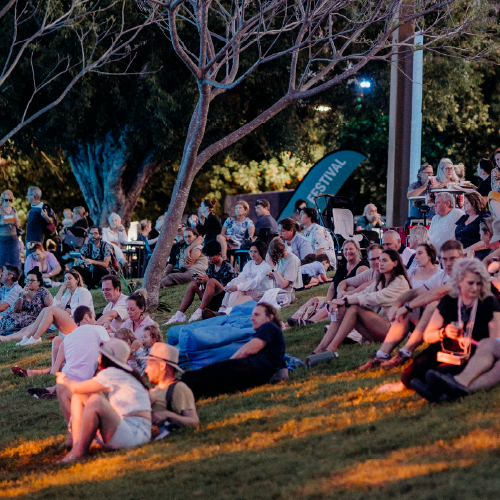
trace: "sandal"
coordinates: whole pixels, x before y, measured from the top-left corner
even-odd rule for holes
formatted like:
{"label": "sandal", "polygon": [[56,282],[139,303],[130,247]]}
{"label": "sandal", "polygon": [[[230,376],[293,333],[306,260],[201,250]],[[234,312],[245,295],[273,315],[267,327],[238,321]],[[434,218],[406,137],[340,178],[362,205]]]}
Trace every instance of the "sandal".
{"label": "sandal", "polygon": [[16,365],[16,366],[11,367],[11,370],[13,374],[18,376],[19,377],[28,377],[27,370],[25,370],[21,368]]}

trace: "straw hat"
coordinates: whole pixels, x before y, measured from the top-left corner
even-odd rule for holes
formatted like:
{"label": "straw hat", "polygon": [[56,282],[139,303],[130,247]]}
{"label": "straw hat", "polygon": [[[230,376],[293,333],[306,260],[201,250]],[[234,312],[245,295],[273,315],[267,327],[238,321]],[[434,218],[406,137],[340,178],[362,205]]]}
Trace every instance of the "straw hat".
{"label": "straw hat", "polygon": [[496,218],[492,223],[493,235],[490,241],[490,243],[498,241],[500,241],[500,218]]}
{"label": "straw hat", "polygon": [[130,354],[130,349],[126,342],[120,339],[113,338],[103,344],[99,349],[100,353],[105,356],[117,365],[127,371],[132,372],[133,370],[127,363],[128,358]]}
{"label": "straw hat", "polygon": [[165,343],[161,342],[156,342],[151,348],[149,356],[139,357],[139,359],[148,359],[165,362],[181,373],[185,372],[178,366],[179,354],[179,350],[175,347]]}

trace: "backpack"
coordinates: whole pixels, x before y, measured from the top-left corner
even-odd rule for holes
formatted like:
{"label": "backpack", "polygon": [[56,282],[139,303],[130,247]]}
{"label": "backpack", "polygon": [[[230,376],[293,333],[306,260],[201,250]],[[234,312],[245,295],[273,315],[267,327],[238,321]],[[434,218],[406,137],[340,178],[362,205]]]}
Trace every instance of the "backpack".
{"label": "backpack", "polygon": [[55,213],[50,206],[44,203],[42,207],[42,211],[46,210],[49,217],[53,220],[52,224],[47,225],[47,226],[44,231],[45,236],[48,238],[53,237],[56,233],[56,229],[58,225],[58,219]]}
{"label": "backpack", "polygon": [[[111,272],[118,272],[120,269],[120,265],[117,260],[113,247],[110,244],[111,250],[110,258],[111,256],[109,267]],[[103,241],[101,241],[101,245],[99,248],[99,254],[97,260],[102,262],[105,258],[104,254],[106,245],[108,245],[108,243]]]}

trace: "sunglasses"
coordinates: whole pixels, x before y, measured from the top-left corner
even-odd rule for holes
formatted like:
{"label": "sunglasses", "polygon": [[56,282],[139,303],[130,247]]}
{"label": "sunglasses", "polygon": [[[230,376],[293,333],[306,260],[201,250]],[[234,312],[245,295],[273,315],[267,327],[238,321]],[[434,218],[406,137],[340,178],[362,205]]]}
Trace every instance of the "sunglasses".
{"label": "sunglasses", "polygon": [[6,202],[13,202],[13,199],[3,198],[3,201]]}

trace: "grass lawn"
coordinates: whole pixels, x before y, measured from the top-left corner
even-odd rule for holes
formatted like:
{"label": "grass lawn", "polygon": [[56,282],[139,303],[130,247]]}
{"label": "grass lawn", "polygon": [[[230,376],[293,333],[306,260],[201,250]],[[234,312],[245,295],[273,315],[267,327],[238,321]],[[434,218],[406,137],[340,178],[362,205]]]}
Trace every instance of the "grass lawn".
{"label": "grass lawn", "polygon": [[[341,347],[338,359],[310,370],[298,369],[287,381],[236,394],[198,401],[201,428],[181,430],[160,442],[118,452],[93,451],[86,459],[72,465],[59,465],[55,462],[65,454],[56,448],[65,437],[65,425],[56,400],[35,400],[28,395],[26,388],[53,385],[55,378],[49,375],[27,379],[14,378],[10,366],[45,367],[50,363],[50,343],[28,347],[17,347],[10,342],[0,344],[0,496],[6,498],[55,499],[195,499],[199,498],[236,499],[260,498],[267,499],[319,498],[354,499],[498,499],[500,494],[500,389],[473,395],[459,402],[438,406],[430,405],[409,391],[392,395],[378,394],[375,389],[384,383],[398,380],[399,371],[359,373],[356,368],[373,352],[374,345]],[[324,323],[286,330],[287,352],[304,359],[322,338]],[[179,286],[163,292],[162,303],[172,310],[154,315],[161,324],[176,310],[186,287]],[[326,293],[327,284],[298,294],[299,303],[283,310],[282,315],[285,319],[310,297]],[[104,301],[100,292],[93,292],[96,310],[102,309]]]}

